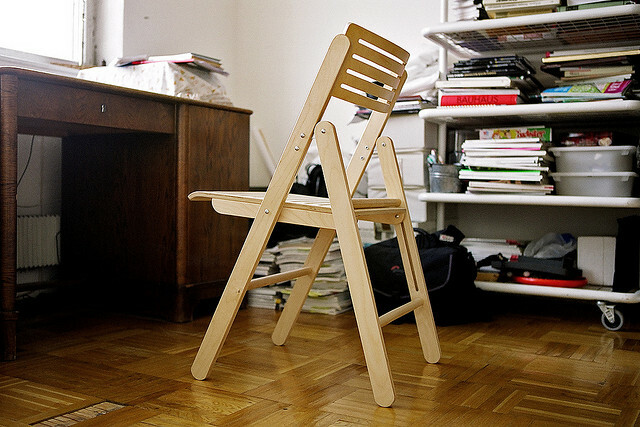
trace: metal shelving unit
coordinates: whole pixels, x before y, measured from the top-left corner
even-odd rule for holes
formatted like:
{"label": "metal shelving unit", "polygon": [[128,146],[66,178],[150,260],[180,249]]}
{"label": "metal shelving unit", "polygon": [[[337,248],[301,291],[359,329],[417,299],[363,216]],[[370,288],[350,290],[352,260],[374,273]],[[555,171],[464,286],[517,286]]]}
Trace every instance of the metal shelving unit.
{"label": "metal shelving unit", "polygon": [[537,206],[582,207],[625,208],[640,208],[640,199],[633,197],[597,197],[575,196],[543,195],[538,196],[524,195],[498,194],[485,195],[456,193],[420,193],[419,199],[426,202],[441,203],[495,204],[502,205],[533,205]]}
{"label": "metal shelving unit", "polygon": [[[640,44],[640,5],[625,5],[602,8],[478,21],[446,22],[423,30],[423,36],[442,47],[441,58],[446,58],[446,51],[465,57],[494,55],[503,52],[524,54],[543,53],[550,50]],[[619,123],[637,123],[640,116],[640,100],[608,100],[590,102],[458,107],[444,107],[422,110],[419,115],[425,120],[439,125],[439,150],[444,150],[447,127],[462,128],[532,124],[567,125],[585,123],[596,125]],[[549,195],[539,196],[517,195],[484,195],[445,193],[422,193],[418,199],[437,205],[437,228],[444,228],[444,205],[448,203],[468,204],[631,209],[640,209],[640,197],[586,197]],[[489,291],[596,301],[602,312],[602,323],[607,329],[618,330],[624,322],[622,315],[615,307],[614,303],[640,303],[640,291],[625,293],[613,292],[608,287],[559,288],[508,283],[476,281],[477,287]],[[445,0],[442,7],[448,7]]]}
{"label": "metal shelving unit", "polygon": [[475,21],[464,21],[443,23],[423,30],[423,36],[450,51],[462,56],[486,55],[501,52],[536,53],[559,49],[606,46],[627,45],[634,40],[640,40],[640,5],[624,5],[602,8],[582,10]]}
{"label": "metal shelving unit", "polygon": [[548,123],[552,124],[573,123],[584,121],[596,121],[600,120],[629,122],[631,120],[637,121],[640,117],[640,101],[634,100],[613,99],[593,102],[567,103],[546,103],[484,106],[444,107],[423,109],[418,115],[426,121],[453,126],[467,126],[484,125],[487,121],[487,117],[491,117],[491,123],[516,124],[529,124]]}

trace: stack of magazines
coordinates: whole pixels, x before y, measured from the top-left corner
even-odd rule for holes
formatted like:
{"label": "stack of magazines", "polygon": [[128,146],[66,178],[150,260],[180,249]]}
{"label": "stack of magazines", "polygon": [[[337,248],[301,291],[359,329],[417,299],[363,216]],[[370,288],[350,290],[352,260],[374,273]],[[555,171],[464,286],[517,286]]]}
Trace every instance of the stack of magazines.
{"label": "stack of magazines", "polygon": [[547,149],[550,143],[550,128],[548,132],[529,132],[530,136],[512,136],[508,133],[500,133],[480,132],[480,139],[466,139],[462,145],[462,153],[461,164],[465,167],[459,171],[459,179],[468,180],[467,193],[517,193],[533,195],[550,194],[554,188],[548,181],[549,162],[553,159],[547,154]]}
{"label": "stack of magazines", "polygon": [[563,50],[548,52],[542,60],[541,70],[556,77],[557,86],[546,89],[541,94],[542,102],[569,102],[634,97],[637,89],[637,79],[635,71],[640,60],[640,46],[628,46],[627,47],[601,48],[570,50]]}
{"label": "stack of magazines", "polygon": [[540,88],[540,83],[534,77],[535,69],[525,58],[518,55],[501,56],[469,59],[457,61],[449,71],[446,80],[436,82],[436,87],[438,91],[439,106],[486,105],[508,105],[529,102],[529,98],[537,94]]}
{"label": "stack of magazines", "polygon": [[486,12],[490,18],[503,18],[517,16],[555,12],[557,8],[561,5],[561,0],[483,0],[483,5]]}
{"label": "stack of magazines", "polygon": [[[332,244],[314,282],[303,307],[301,311],[334,315],[350,310],[352,306],[344,267],[337,239]],[[271,273],[276,272],[284,272],[302,268],[315,239],[303,237],[281,242],[275,247],[267,250],[263,256],[264,264],[269,266],[261,270]],[[251,290],[247,292],[247,302],[249,306],[264,308],[277,309],[285,305],[294,283],[286,282],[270,286]]]}

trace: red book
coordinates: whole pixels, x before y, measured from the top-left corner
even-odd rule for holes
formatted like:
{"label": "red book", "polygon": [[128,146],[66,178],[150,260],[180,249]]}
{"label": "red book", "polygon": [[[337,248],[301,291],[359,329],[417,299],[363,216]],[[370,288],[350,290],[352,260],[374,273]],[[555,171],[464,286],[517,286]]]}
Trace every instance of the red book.
{"label": "red book", "polygon": [[516,89],[506,90],[479,90],[481,89],[471,90],[463,90],[439,91],[439,106],[446,106],[482,105],[513,105],[521,102],[519,97],[520,91]]}

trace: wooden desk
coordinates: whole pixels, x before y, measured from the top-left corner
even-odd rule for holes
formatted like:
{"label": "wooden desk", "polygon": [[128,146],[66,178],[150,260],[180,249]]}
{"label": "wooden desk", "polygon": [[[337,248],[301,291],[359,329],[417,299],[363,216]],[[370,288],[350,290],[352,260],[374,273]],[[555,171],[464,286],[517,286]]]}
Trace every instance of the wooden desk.
{"label": "wooden desk", "polygon": [[0,307],[2,360],[13,360],[16,356],[16,217],[17,133],[62,137],[61,277],[82,281],[84,286],[95,287],[97,298],[118,292],[119,299],[134,299],[144,313],[154,312],[172,321],[191,321],[194,306],[201,299],[219,296],[230,272],[247,230],[247,221],[215,214],[208,204],[188,203],[187,194],[196,189],[248,189],[249,121],[250,111],[9,67],[0,67]]}

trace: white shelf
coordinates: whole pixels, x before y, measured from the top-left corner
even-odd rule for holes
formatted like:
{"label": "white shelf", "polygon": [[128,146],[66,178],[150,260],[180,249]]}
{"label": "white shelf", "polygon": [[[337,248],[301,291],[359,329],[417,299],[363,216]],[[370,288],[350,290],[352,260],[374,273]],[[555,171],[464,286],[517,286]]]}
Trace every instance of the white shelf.
{"label": "white shelf", "polygon": [[[624,5],[610,7],[497,19],[443,23],[423,30],[423,36],[444,48],[461,56],[494,56],[503,53],[524,55],[562,49],[581,49],[587,47],[613,47],[627,45],[640,45],[640,5]],[[536,125],[570,126],[575,125],[600,126],[612,128],[638,126],[640,115],[640,100],[605,100],[601,101],[487,106],[442,107],[422,110],[419,115],[423,120],[439,124],[440,150],[448,127],[488,127]],[[433,193],[421,193],[418,197],[421,201],[437,204],[436,221],[438,229],[444,227],[445,203],[467,204],[639,209],[640,198],[624,197],[593,197],[548,195]],[[475,281],[479,289],[496,292],[619,303],[640,303],[640,291],[627,293],[613,292],[611,288],[588,286],[580,288],[562,288],[497,282]]]}
{"label": "white shelf", "polygon": [[445,48],[462,56],[475,56],[489,52],[507,51],[520,53],[541,52],[558,49],[579,48],[584,45],[597,46],[603,45],[612,46],[632,43],[640,39],[640,5],[633,4],[620,6],[513,17],[509,18],[451,22],[425,28],[423,32],[424,37]]}
{"label": "white shelf", "polygon": [[478,281],[474,282],[477,288],[487,291],[525,295],[530,295],[594,301],[605,301],[611,303],[640,303],[640,291],[626,293],[620,292],[613,292],[610,287],[600,286],[588,286],[577,288],[568,288],[511,283],[499,282]]}
{"label": "white shelf", "polygon": [[615,99],[611,100],[565,103],[550,103],[528,104],[483,106],[443,107],[423,109],[418,116],[429,122],[449,124],[461,124],[466,125],[481,124],[485,127],[489,116],[493,122],[504,122],[526,124],[573,122],[583,122],[587,120],[596,120],[604,118],[609,121],[614,120],[624,121],[628,119],[640,119],[640,101]]}
{"label": "white shelf", "polygon": [[435,193],[425,192],[418,195],[419,200],[427,202],[450,203],[487,204],[514,205],[557,206],[619,208],[640,208],[640,198],[626,197],[596,197],[574,196],[542,195],[530,196],[532,195],[511,195],[505,194],[485,195],[481,195],[461,193]]}

